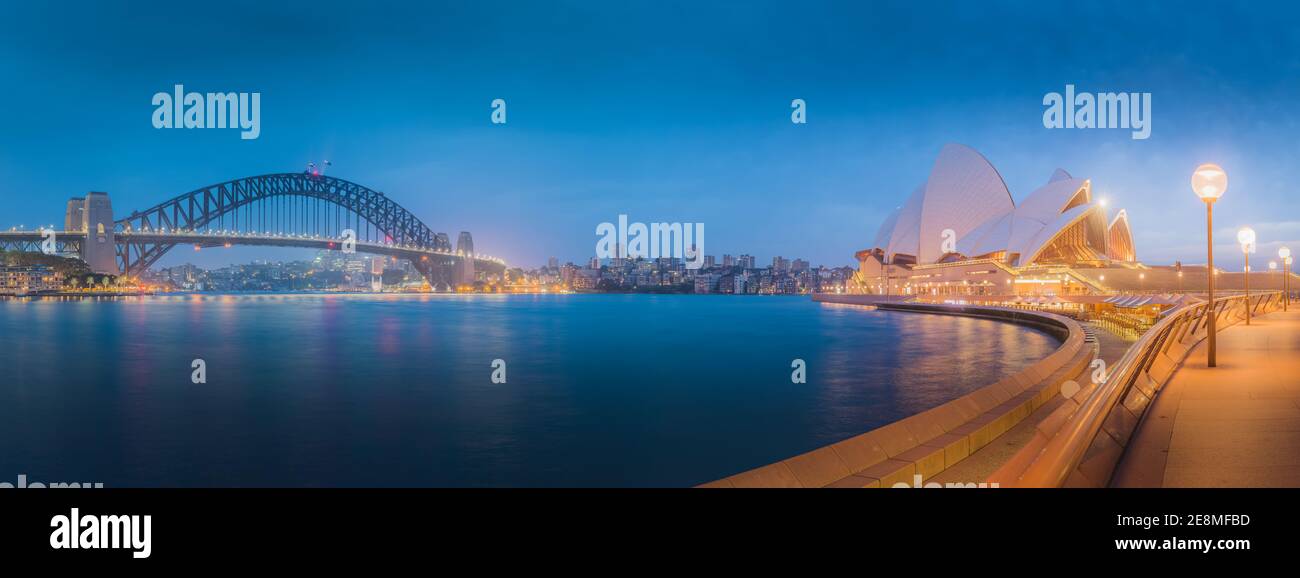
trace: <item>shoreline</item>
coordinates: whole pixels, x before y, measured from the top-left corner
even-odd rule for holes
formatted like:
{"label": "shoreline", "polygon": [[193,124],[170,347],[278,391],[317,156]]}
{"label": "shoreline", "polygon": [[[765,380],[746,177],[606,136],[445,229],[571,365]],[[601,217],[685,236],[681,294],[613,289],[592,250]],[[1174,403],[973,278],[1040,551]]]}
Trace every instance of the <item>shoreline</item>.
{"label": "shoreline", "polygon": [[[801,488],[824,487],[830,488],[911,487],[912,481],[927,482],[972,457],[1010,431],[1058,397],[1061,384],[1085,373],[1096,353],[1086,341],[1082,326],[1073,320],[1049,313],[968,305],[905,303],[900,300],[867,295],[813,294],[814,302],[866,306],[885,310],[975,317],[1013,323],[1044,331],[1062,341],[1053,353],[1009,376],[943,404],[839,442],[698,486],[708,488],[780,487]],[[960,480],[974,484],[983,480]]]}

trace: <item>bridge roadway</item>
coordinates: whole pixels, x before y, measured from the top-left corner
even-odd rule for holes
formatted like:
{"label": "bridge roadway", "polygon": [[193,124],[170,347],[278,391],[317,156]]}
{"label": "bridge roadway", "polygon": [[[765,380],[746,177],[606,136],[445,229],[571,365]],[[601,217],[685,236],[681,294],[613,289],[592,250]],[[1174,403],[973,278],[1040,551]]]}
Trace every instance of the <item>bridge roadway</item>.
{"label": "bridge roadway", "polygon": [[[134,232],[118,231],[113,234],[119,243],[126,242],[189,245],[201,247],[248,246],[274,246],[316,249],[340,249],[343,239],[297,235],[255,235],[239,233],[224,234],[191,232]],[[456,253],[396,244],[375,243],[357,240],[355,247],[358,252],[398,257],[415,261],[442,258],[460,259],[464,257]],[[36,251],[43,239],[40,231],[0,231],[0,246],[19,243],[27,243]],[[506,268],[503,260],[489,257],[475,257],[474,262],[476,269],[498,273]],[[86,233],[55,231],[55,238],[63,247],[68,240],[84,241]],[[60,253],[72,252],[61,248]]]}
{"label": "bridge roadway", "polygon": [[1218,333],[1217,368],[1207,368],[1205,340],[1197,345],[1154,401],[1115,472],[1110,485],[1122,487],[1300,487],[1300,304],[1293,302],[1288,312],[1278,310],[1255,318],[1249,326],[1239,323]]}

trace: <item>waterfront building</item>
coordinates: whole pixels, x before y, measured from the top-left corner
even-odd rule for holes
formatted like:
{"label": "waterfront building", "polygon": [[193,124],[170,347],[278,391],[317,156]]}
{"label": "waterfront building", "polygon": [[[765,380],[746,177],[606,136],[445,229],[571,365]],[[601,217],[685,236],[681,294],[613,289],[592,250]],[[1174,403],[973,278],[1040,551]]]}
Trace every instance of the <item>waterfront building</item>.
{"label": "waterfront building", "polygon": [[703,294],[715,293],[718,289],[718,285],[721,275],[713,274],[700,274],[695,276],[694,281],[694,293]]}
{"label": "waterfront building", "polygon": [[[1148,267],[1138,262],[1127,214],[1121,210],[1108,220],[1106,205],[1093,197],[1091,182],[1057,168],[1047,182],[1016,204],[997,170],[979,153],[964,145],[945,145],[927,178],[881,225],[871,247],[855,254],[860,267],[849,285],[852,292],[943,296],[947,295],[1092,294],[1129,289],[1110,285],[1139,275]],[[1153,281],[1150,290],[1169,290]]]}
{"label": "waterfront building", "polygon": [[600,270],[589,268],[576,271],[571,282],[571,286],[574,290],[587,291],[591,291],[597,288],[600,278]]}
{"label": "waterfront building", "polygon": [[56,290],[62,285],[62,276],[52,268],[42,265],[20,266],[14,267],[0,266],[0,294],[13,295]]}

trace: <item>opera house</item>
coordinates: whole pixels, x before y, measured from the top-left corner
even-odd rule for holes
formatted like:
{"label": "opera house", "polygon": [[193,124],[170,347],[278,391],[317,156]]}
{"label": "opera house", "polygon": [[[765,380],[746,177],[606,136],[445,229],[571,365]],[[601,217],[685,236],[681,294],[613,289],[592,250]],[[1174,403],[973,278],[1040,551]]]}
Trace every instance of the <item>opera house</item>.
{"label": "opera house", "polygon": [[[1193,292],[1206,286],[1205,265],[1148,266],[1138,262],[1128,217],[1123,209],[1109,215],[1106,205],[1093,195],[1090,181],[1057,168],[1047,181],[1017,204],[997,170],[978,152],[964,145],[950,144],[943,147],[927,179],[881,224],[871,248],[856,253],[859,267],[849,291],[857,293],[910,296],[979,301],[1044,296],[1076,302],[1090,301],[1070,296],[1096,296],[1123,293]],[[1216,271],[1216,281],[1225,291],[1240,287],[1242,275]],[[1264,274],[1252,275],[1251,284],[1262,288],[1274,283]]]}

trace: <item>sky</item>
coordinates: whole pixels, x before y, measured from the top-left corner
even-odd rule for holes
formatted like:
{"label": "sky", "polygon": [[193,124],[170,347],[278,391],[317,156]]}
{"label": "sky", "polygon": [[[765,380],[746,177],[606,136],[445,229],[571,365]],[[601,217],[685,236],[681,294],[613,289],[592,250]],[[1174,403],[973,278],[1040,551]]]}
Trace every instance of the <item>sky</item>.
{"label": "sky", "polygon": [[[0,226],[61,224],[66,198],[93,190],[108,192],[119,216],[212,183],[267,173],[301,171],[308,161],[331,160],[330,174],[384,192],[439,232],[472,231],[477,249],[526,268],[545,264],[548,257],[583,263],[595,253],[596,226],[626,213],[631,221],[705,223],[705,254],[753,254],[761,264],[779,255],[831,266],[853,264],[853,252],[868,247],[885,216],[925,179],[942,145],[955,141],[977,149],[999,170],[1017,202],[1046,182],[1056,167],[1092,180],[1094,192],[1129,212],[1139,259],[1152,264],[1204,262],[1205,208],[1190,191],[1190,174],[1202,162],[1218,162],[1229,175],[1229,190],[1215,208],[1217,263],[1241,263],[1233,239],[1239,226],[1254,226],[1266,257],[1285,242],[1300,251],[1300,215],[1293,201],[1300,174],[1300,27],[1286,25],[1300,10],[1283,4],[1170,2],[637,2],[291,2],[19,4],[5,0],[0,27]],[[228,129],[154,129],[152,96],[177,84],[198,92],[260,92],[261,134],[251,141]],[[1127,129],[1045,129],[1043,96],[1070,83],[1081,92],[1150,92],[1151,138],[1135,141]],[[266,258],[306,258],[308,250],[238,248],[172,252],[160,265],[189,261],[208,266]],[[791,100],[807,102],[807,123],[791,123]],[[493,125],[491,101],[505,99],[508,122]]]}

